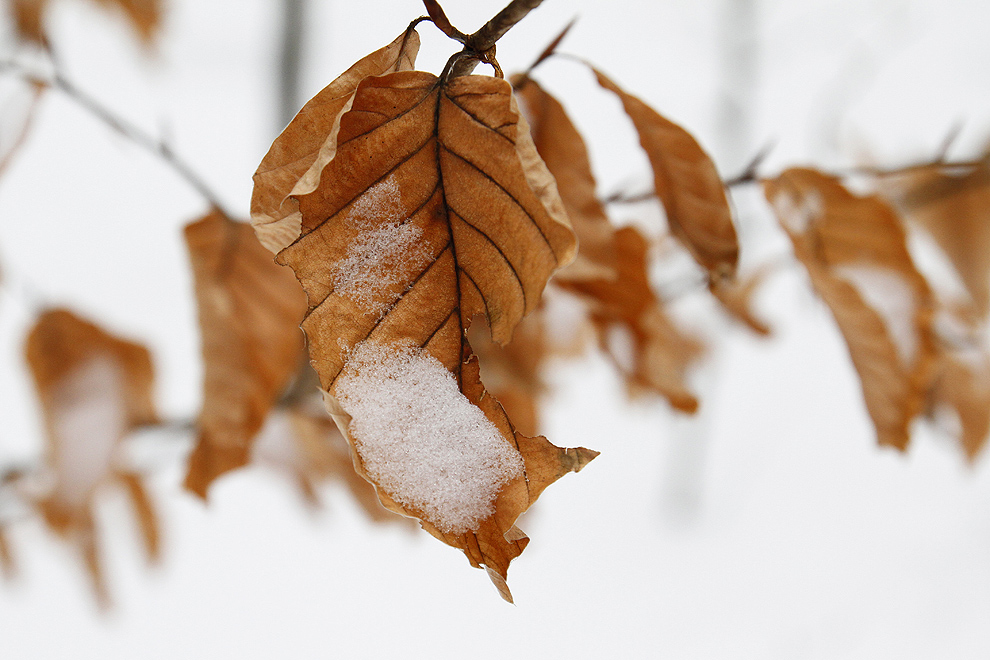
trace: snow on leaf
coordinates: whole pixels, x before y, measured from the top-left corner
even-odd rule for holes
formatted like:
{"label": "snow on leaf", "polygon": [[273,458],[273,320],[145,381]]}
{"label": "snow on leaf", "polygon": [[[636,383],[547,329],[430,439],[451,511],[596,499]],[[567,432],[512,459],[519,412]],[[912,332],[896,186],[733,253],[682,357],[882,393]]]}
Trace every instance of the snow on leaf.
{"label": "snow on leaf", "polygon": [[710,157],[687,131],[663,117],[640,99],[626,92],[600,71],[593,69],[600,85],[618,96],[627,114],[632,121],[653,169],[655,190],[665,210],[671,233],[682,242],[697,262],[707,270],[712,281],[731,278],[735,273],[739,250],[737,237],[723,183]]}
{"label": "snow on leaf", "polygon": [[781,224],[791,238],[795,254],[808,271],[812,285],[834,315],[860,379],[867,408],[881,444],[903,449],[909,444],[909,424],[921,410],[930,384],[936,351],[933,329],[934,300],[931,290],[914,265],[907,249],[905,232],[893,210],[878,197],[857,197],[844,188],[838,180],[813,170],[796,168],[784,172],[777,179],[764,182],[765,193]]}
{"label": "snow on leaf", "polygon": [[93,499],[98,489],[109,483],[122,482],[133,499],[151,559],[157,556],[157,518],[143,489],[139,492],[133,487],[138,478],[119,469],[118,446],[132,428],[158,420],[152,400],[152,367],[149,353],[143,346],[117,338],[66,310],[54,309],[43,313],[27,337],[26,356],[38,393],[46,427],[48,468],[51,473],[52,489],[39,505],[47,523],[54,531],[71,540],[79,547],[101,603],[106,604],[107,597],[92,514]]}
{"label": "snow on leaf", "polygon": [[203,498],[210,483],[220,475],[247,463],[252,441],[279,395],[286,387],[303,359],[303,337],[298,328],[306,309],[305,298],[290,270],[274,263],[272,256],[258,241],[249,225],[231,220],[216,211],[185,227],[185,237],[193,268],[204,364],[204,390],[202,411],[199,416],[197,443],[190,457],[185,486]]}
{"label": "snow on leaf", "polygon": [[495,496],[507,481],[524,476],[522,460],[515,448],[484,415],[481,409],[471,404],[459,391],[453,375],[435,358],[414,347],[383,346],[364,341],[354,350],[336,387],[337,401],[352,417],[349,431],[355,440],[354,446],[367,474],[394,500],[405,507],[422,511],[442,532],[458,535],[477,528],[481,521],[493,514]]}
{"label": "snow on leaf", "polygon": [[[376,425],[363,419],[370,413],[353,398],[353,378],[371,351],[383,371],[405,365],[406,350],[448,372],[464,405],[477,407],[504,442],[522,457],[523,470],[498,487],[491,514],[458,515],[397,491],[393,493],[372,478],[365,460],[357,453],[356,468],[377,486],[380,499],[388,508],[420,519],[423,527],[445,542],[464,551],[474,566],[484,565],[499,578],[504,598],[510,597],[503,585],[509,562],[521,552],[527,540],[514,526],[516,518],[530,506],[544,487],[567,472],[579,470],[595,453],[584,449],[562,450],[541,439],[518,434],[498,403],[485,391],[465,332],[475,314],[486,316],[494,340],[505,343],[523,316],[537,307],[549,275],[574,258],[575,242],[553,180],[538,156],[506,81],[482,76],[466,76],[444,81],[428,73],[412,71],[367,78],[358,85],[349,109],[340,118],[334,158],[323,169],[319,188],[298,197],[302,235],[278,254],[277,261],[292,267],[307,293],[310,307],[303,325],[330,412],[354,448],[375,446]],[[356,246],[379,243],[378,230],[394,235],[409,248],[405,260],[388,249],[366,251]],[[347,286],[342,294],[336,287],[340,282],[373,281],[375,277],[351,277],[359,260],[381,276],[358,295]],[[364,212],[369,205],[380,209],[377,215]]]}
{"label": "snow on leaf", "polygon": [[312,192],[318,185],[322,170],[335,154],[340,118],[349,107],[359,83],[364,78],[413,68],[420,42],[418,32],[409,29],[390,44],[361,59],[309,101],[274,142],[254,175],[254,189],[251,202],[252,223],[262,244],[275,254],[300,236],[301,217],[295,196]]}

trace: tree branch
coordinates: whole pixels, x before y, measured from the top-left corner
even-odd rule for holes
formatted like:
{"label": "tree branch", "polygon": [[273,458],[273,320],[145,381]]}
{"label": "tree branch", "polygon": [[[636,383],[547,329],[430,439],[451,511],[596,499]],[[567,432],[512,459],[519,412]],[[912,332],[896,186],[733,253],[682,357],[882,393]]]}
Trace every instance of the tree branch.
{"label": "tree branch", "polygon": [[[476,32],[468,36],[465,44],[467,49],[476,54],[485,54],[493,49],[497,41],[512,27],[521,20],[533,9],[539,6],[543,0],[513,0]],[[454,66],[450,75],[454,77],[470,74],[481,60],[473,58],[461,58]],[[493,53],[490,61],[494,61]]]}
{"label": "tree branch", "polygon": [[2,62],[0,66],[0,72],[12,71],[29,83],[57,89],[112,130],[159,158],[213,207],[229,218],[231,217],[215,193],[189,165],[175,154],[166,142],[157,139],[148,133],[117,115],[94,97],[85,92],[60,73],[56,72],[49,81],[36,76],[14,62]]}

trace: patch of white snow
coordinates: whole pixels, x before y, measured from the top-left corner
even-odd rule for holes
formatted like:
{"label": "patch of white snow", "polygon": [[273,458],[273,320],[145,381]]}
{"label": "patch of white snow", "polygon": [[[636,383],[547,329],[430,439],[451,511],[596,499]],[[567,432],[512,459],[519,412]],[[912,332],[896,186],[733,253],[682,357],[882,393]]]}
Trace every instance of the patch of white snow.
{"label": "patch of white snow", "polygon": [[350,432],[368,475],[397,502],[421,510],[429,521],[446,533],[459,534],[473,529],[494,511],[494,501],[503,484],[523,474],[523,460],[517,449],[505,439],[479,408],[471,403],[459,390],[453,376],[437,359],[416,348],[362,343],[357,346],[337,383],[336,395],[343,408],[352,418]]}

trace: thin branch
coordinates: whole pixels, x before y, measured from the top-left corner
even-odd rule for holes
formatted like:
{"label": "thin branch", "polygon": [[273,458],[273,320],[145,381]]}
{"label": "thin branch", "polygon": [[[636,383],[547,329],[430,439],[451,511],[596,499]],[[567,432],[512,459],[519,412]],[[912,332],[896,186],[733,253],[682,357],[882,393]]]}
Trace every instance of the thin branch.
{"label": "thin branch", "polygon": [[555,54],[557,48],[572,28],[578,19],[575,16],[548,45],[527,69],[522,76],[524,78],[528,77],[531,73],[536,68],[546,60]]}
{"label": "thin branch", "polygon": [[166,164],[213,207],[229,218],[231,217],[215,193],[193,169],[173,152],[169,145],[119,116],[95,98],[84,91],[63,75],[57,71],[50,80],[45,80],[34,75],[16,63],[3,61],[0,65],[0,72],[13,71],[30,83],[54,88],[61,92],[78,105],[123,137],[161,159]]}
{"label": "thin branch", "polygon": [[503,35],[530,12],[541,4],[543,0],[513,0],[506,7],[477,31],[468,37],[468,45],[477,52],[482,53],[492,48]]}
{"label": "thin branch", "polygon": [[985,156],[979,159],[959,161],[946,161],[941,159],[891,168],[885,168],[874,166],[856,166],[829,173],[837,178],[865,177],[879,179],[914,174],[928,170],[947,171],[963,171],[972,170],[982,167],[987,167],[990,162]]}
{"label": "thin branch", "polygon": [[540,5],[543,0],[513,0],[505,8],[474,33],[468,36],[465,42],[465,48],[477,56],[461,58],[457,61],[451,72],[450,77],[469,75],[481,60],[491,63],[498,70],[494,57],[494,50],[496,42],[512,27],[521,20],[533,9]]}
{"label": "thin branch", "polygon": [[600,200],[602,204],[606,205],[617,204],[632,204],[650,201],[656,199],[656,193],[652,190],[644,192],[632,194],[621,191],[617,191]]}

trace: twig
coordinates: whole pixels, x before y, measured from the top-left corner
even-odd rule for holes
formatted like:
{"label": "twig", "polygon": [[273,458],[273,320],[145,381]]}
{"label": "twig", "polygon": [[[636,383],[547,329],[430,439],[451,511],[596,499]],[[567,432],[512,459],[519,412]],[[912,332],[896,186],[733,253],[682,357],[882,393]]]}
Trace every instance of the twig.
{"label": "twig", "polygon": [[476,56],[461,58],[456,62],[451,72],[450,77],[469,75],[481,60],[493,64],[499,72],[494,56],[495,43],[512,27],[521,20],[533,9],[541,4],[543,0],[513,0],[507,6],[478,30],[467,37],[464,42],[466,50]]}
{"label": "twig", "polygon": [[969,170],[988,166],[988,159],[984,157],[979,159],[962,161],[945,161],[941,159],[892,168],[884,168],[873,166],[856,166],[837,171],[832,175],[843,178],[860,176],[875,178],[884,178],[911,174],[931,169],[936,169],[940,171],[949,170]]}
{"label": "twig", "polygon": [[768,143],[753,157],[740,174],[734,177],[724,180],[723,184],[727,188],[729,188],[759,181],[758,169],[769,155],[773,148],[773,143]]}
{"label": "twig", "polygon": [[477,52],[482,53],[492,48],[503,35],[530,12],[541,4],[543,0],[513,0],[506,7],[477,31],[468,37],[468,45]]}
{"label": "twig", "polygon": [[45,80],[34,75],[15,62],[2,62],[0,66],[0,72],[14,71],[25,80],[31,83],[57,89],[112,130],[161,159],[165,163],[214,208],[228,218],[233,217],[226,210],[216,194],[190,166],[173,152],[169,145],[115,114],[112,110],[81,89],[60,73],[56,72],[50,80]]}
{"label": "twig", "polygon": [[606,205],[613,204],[634,204],[654,200],[657,194],[651,190],[650,191],[633,194],[628,194],[621,191],[617,191],[600,200],[602,204]]}

